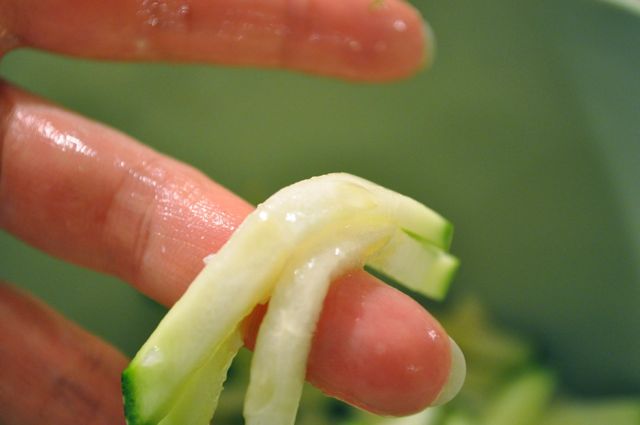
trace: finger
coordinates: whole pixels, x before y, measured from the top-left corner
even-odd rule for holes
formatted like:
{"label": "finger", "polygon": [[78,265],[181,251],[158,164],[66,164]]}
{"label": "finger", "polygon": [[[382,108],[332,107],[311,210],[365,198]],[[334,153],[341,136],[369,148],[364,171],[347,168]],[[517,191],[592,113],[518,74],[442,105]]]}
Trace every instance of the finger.
{"label": "finger", "polygon": [[4,133],[0,171],[0,226],[29,243],[55,256],[65,260],[117,276],[164,305],[170,305],[183,293],[186,286],[202,268],[202,258],[209,253],[218,250],[235,228],[253,208],[247,203],[191,168],[158,153],[113,130],[54,106],[5,85],[0,94],[5,103]]}
{"label": "finger", "polygon": [[107,425],[124,424],[123,408],[120,393],[119,374],[126,364],[126,358],[118,351],[60,316],[41,303],[0,282],[0,366],[0,423],[7,425],[71,425],[75,424],[92,425]]}
{"label": "finger", "polygon": [[5,42],[78,56],[104,59],[189,61],[285,68],[352,79],[385,80],[407,76],[417,71],[431,53],[427,44],[424,23],[416,10],[401,0],[245,0],[117,0],[113,1],[91,0],[5,0],[4,23],[6,30]]}
{"label": "finger", "polygon": [[[0,225],[13,234],[53,255],[118,276],[165,305],[174,303],[202,267],[202,258],[221,246],[244,217],[252,210],[251,206],[190,168],[144,147],[121,134],[5,86],[0,96],[5,102],[4,133],[0,173]],[[402,294],[382,286],[364,273],[348,280],[346,295],[337,298],[348,304],[350,298],[354,309],[331,309],[334,298],[330,297],[326,308],[337,323],[320,332],[312,350],[320,349],[314,374],[310,378],[329,392],[347,398],[356,403],[381,412],[395,413],[405,408],[413,411],[417,402],[401,392],[386,391],[386,403],[378,396],[387,384],[393,389],[412,388],[413,373],[389,374],[387,382],[376,381],[370,386],[363,384],[364,390],[350,390],[337,374],[330,375],[335,359],[325,354],[338,340],[350,344],[358,335],[366,337],[362,344],[350,345],[352,351],[343,351],[346,369],[351,361],[376,357],[379,345],[372,345],[374,330],[379,329],[382,346],[395,361],[391,365],[396,369],[432,368],[434,373],[447,375],[449,344],[442,329],[431,325],[423,310],[413,303],[410,307]],[[360,311],[370,334],[349,334]],[[413,318],[416,326],[404,326],[384,310]],[[434,355],[417,358],[424,344],[431,344]],[[425,340],[424,327],[437,331],[436,337]],[[359,311],[359,299],[371,299],[366,310]],[[368,373],[378,372],[364,369],[353,377],[359,380]],[[442,379],[434,375],[433,386],[442,385]],[[432,358],[441,359],[442,363],[427,364]],[[431,392],[424,390],[423,401],[429,399]],[[398,336],[405,344],[394,342]]]}

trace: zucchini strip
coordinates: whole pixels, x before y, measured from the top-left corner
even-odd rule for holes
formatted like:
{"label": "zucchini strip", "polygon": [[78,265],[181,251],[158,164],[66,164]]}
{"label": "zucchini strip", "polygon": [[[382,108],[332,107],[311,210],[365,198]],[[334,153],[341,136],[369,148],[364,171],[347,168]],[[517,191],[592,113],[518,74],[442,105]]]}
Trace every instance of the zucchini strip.
{"label": "zucchini strip", "polygon": [[365,226],[359,234],[350,229],[350,236],[341,241],[327,244],[313,252],[301,252],[283,274],[275,287],[267,312],[260,327],[252,360],[250,380],[245,401],[244,415],[246,425],[290,425],[294,423],[305,379],[307,360],[313,335],[330,282],[344,272],[361,265],[365,254],[387,237],[388,230],[372,229]]}

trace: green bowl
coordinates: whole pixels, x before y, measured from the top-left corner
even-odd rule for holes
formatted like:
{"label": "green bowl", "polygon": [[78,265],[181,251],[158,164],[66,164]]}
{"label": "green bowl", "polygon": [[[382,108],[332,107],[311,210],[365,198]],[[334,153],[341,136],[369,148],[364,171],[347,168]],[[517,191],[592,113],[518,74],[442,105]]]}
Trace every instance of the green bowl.
{"label": "green bowl", "polygon": [[[251,201],[258,202],[283,185],[318,173],[348,170],[419,199],[445,215],[457,225],[453,249],[463,265],[454,284],[452,302],[467,292],[479,297],[503,323],[534,339],[573,391],[601,394],[640,392],[640,88],[640,19],[631,2],[608,3],[584,0],[468,1],[419,1],[418,6],[430,20],[438,37],[438,56],[433,69],[405,82],[378,86],[349,84],[279,71],[233,70],[199,66],[134,65],[77,61],[30,51],[13,52],[0,65],[1,76],[130,134],[160,150],[196,166]],[[133,353],[164,311],[118,281],[69,266],[44,256],[3,234],[0,238],[0,277],[20,284],[129,353]]]}

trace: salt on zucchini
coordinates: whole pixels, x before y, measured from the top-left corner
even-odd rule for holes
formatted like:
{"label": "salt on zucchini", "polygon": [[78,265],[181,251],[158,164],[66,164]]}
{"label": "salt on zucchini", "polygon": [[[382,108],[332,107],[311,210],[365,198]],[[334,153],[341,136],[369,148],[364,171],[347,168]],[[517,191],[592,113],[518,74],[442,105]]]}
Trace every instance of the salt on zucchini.
{"label": "salt on zucchini", "polygon": [[[451,242],[452,226],[444,218],[418,202],[368,181],[348,174],[336,173],[308,179],[280,190],[249,215],[219,252],[209,258],[205,267],[181,298],[167,314],[124,372],[122,379],[126,418],[129,425],[207,424],[212,414],[230,361],[238,347],[237,338],[240,323],[257,304],[270,300],[270,307],[258,334],[245,406],[246,424],[277,425],[293,424],[302,387],[311,339],[329,283],[340,274],[370,262],[370,266],[423,294],[442,299],[458,261],[446,252]],[[190,394],[197,394],[192,403],[201,405],[189,408]]]}

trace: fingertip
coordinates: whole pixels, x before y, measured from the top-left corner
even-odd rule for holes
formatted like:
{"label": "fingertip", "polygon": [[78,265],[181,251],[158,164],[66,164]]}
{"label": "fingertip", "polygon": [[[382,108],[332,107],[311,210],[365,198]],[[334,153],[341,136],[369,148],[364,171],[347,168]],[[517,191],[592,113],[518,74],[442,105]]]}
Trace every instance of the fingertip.
{"label": "fingertip", "polygon": [[359,72],[371,74],[371,79],[375,81],[391,81],[409,77],[430,66],[433,58],[432,46],[433,34],[429,25],[422,16],[419,10],[407,2],[391,0],[387,0],[379,12],[374,10],[368,20],[368,26],[362,23],[363,35],[363,50],[362,55],[367,61]]}
{"label": "fingertip", "polygon": [[424,28],[425,22],[418,10],[406,2],[398,0],[353,0],[348,2],[315,0],[311,2],[304,8],[292,8],[294,17],[291,21],[295,23],[285,42],[283,65],[288,68],[354,80],[369,81],[389,81],[409,77],[424,67],[426,58],[430,57],[428,44],[429,40]]}
{"label": "fingertip", "polygon": [[309,358],[308,380],[327,394],[360,408],[382,415],[402,416],[420,411],[431,404],[438,395],[448,378],[451,358],[449,339],[439,323],[414,300],[360,270],[333,283],[328,294]]}
{"label": "fingertip", "polygon": [[[436,320],[414,300],[363,271],[356,271],[333,282],[325,300],[323,310],[317,326],[308,360],[307,377],[308,381],[329,395],[357,407],[382,415],[402,416],[418,412],[433,404],[435,400],[443,400],[449,393],[457,394],[458,376],[450,371],[459,368],[461,353]],[[244,341],[247,348],[252,349],[262,319],[267,309],[267,305],[259,305],[243,322]],[[464,357],[461,364],[464,370]]]}

